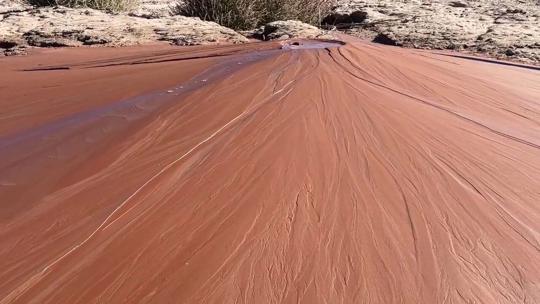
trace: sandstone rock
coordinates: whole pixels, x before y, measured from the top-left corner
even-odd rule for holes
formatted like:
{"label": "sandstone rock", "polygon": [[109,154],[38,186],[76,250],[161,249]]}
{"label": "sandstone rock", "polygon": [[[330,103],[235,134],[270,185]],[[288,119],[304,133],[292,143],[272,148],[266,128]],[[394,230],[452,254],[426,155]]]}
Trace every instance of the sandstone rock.
{"label": "sandstone rock", "polygon": [[323,38],[329,38],[326,32],[314,26],[299,21],[291,20],[287,21],[277,21],[269,23],[262,27],[257,31],[255,32],[254,36],[260,39],[265,40],[282,40],[294,38],[308,39]]}
{"label": "sandstone rock", "polygon": [[374,37],[372,41],[378,43],[388,45],[396,46],[400,46],[402,45],[395,37],[392,33],[379,33]]}
{"label": "sandstone rock", "polygon": [[[449,49],[470,52],[480,52],[499,58],[507,58],[528,63],[540,63],[540,6],[536,0],[502,0],[498,1],[480,0],[434,0],[430,1],[412,0],[405,1],[383,0],[339,0],[334,12],[323,20],[327,28],[338,28],[350,34],[386,44],[429,49]],[[173,15],[173,7],[178,3],[173,0],[141,0],[140,6],[128,14],[110,14],[90,9],[50,8],[34,8],[22,0],[0,0],[0,54],[14,54],[25,51],[25,45],[48,47],[61,46],[101,45],[111,46],[140,44],[164,40],[172,44],[186,45],[248,42],[246,38],[230,29],[194,18]],[[307,24],[296,21],[277,21],[266,25],[257,30],[242,34],[266,40],[300,38],[332,38],[327,32]]]}
{"label": "sandstone rock", "polygon": [[343,28],[350,27],[355,24],[360,24],[364,22],[368,17],[368,13],[364,11],[356,11],[339,13],[341,12],[335,12],[324,18],[322,22],[324,26],[335,26],[338,28]]}
{"label": "sandstone rock", "polygon": [[22,45],[22,40],[16,39],[0,39],[0,56],[4,55],[8,56],[25,54],[26,52],[26,47]]}
{"label": "sandstone rock", "polygon": [[166,41],[174,44],[187,45],[226,43],[241,43],[249,41],[245,37],[229,29],[212,22],[208,22],[195,18],[180,16],[168,16],[155,19],[150,19],[131,16],[124,14],[110,14],[105,12],[89,9],[76,9],[61,7],[33,8],[27,7],[23,9],[13,9],[1,15],[0,28],[0,41],[14,43],[18,46],[27,45],[41,47],[79,46],[86,45],[103,45],[112,46],[133,45],[158,41]]}
{"label": "sandstone rock", "polygon": [[464,2],[458,1],[451,1],[449,4],[450,6],[455,7],[459,7],[463,8],[464,7],[468,7],[468,4]]}
{"label": "sandstone rock", "polygon": [[[383,0],[341,0],[333,13],[342,16],[362,13],[365,17],[363,21],[346,30],[347,33],[363,37],[372,36],[377,42],[429,49],[450,49],[471,52],[479,52],[500,58],[509,58],[528,63],[540,63],[540,6],[536,0],[502,0],[498,1],[480,0],[463,0],[457,1],[443,0],[421,1],[417,0],[405,1]],[[517,50],[510,56],[506,55],[508,49]],[[375,33],[371,35],[365,33],[370,31]]]}
{"label": "sandstone rock", "polygon": [[[1,15],[5,14],[13,12],[18,12],[26,10],[33,8],[25,2],[21,0],[22,1],[14,0],[0,0],[0,15]],[[3,18],[0,16],[0,20]]]}
{"label": "sandstone rock", "polygon": [[132,12],[130,12],[130,16],[145,18],[151,19],[156,18],[168,17],[173,15],[175,6],[177,5],[177,1],[165,0],[141,0],[139,7]]}

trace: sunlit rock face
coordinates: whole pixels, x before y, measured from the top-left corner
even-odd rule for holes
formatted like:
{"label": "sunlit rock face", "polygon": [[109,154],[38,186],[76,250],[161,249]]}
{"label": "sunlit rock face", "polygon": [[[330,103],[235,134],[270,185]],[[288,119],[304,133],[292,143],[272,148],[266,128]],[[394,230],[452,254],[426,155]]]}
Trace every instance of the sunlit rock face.
{"label": "sunlit rock face", "polygon": [[[437,0],[433,1],[353,0],[341,0],[334,13],[338,28],[344,28],[348,33],[372,39],[381,34],[394,40],[394,44],[420,48],[447,49],[478,53],[484,53],[492,56],[532,63],[540,63],[540,6],[536,0],[518,1],[514,0],[492,1],[459,1]],[[350,21],[355,14],[364,18],[357,18],[357,25],[343,24],[343,21]]]}

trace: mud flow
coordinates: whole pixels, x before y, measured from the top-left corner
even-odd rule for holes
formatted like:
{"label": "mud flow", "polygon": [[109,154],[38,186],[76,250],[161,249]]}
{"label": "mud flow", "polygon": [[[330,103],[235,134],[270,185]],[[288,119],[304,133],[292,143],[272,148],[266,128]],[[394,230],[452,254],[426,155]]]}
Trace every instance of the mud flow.
{"label": "mud flow", "polygon": [[540,303],[540,70],[367,43],[347,37],[343,43],[332,41],[298,41],[225,46],[188,47],[83,48],[42,51],[26,57],[0,58],[0,303],[350,303],[400,304],[467,303]]}
{"label": "mud flow", "polygon": [[337,48],[342,47],[346,43],[339,41],[333,41],[327,40],[329,41],[306,40],[300,40],[298,41],[291,41],[283,43],[281,48],[284,50],[303,50],[324,49]]}

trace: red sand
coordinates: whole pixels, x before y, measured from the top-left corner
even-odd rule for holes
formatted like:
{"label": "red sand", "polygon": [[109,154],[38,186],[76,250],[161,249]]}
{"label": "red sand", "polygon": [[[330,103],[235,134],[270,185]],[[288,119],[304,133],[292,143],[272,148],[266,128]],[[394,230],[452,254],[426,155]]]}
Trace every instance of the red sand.
{"label": "red sand", "polygon": [[0,303],[484,303],[540,303],[540,71],[351,41],[339,49],[279,50],[276,44],[196,48],[66,49],[42,52],[24,58],[0,58]]}

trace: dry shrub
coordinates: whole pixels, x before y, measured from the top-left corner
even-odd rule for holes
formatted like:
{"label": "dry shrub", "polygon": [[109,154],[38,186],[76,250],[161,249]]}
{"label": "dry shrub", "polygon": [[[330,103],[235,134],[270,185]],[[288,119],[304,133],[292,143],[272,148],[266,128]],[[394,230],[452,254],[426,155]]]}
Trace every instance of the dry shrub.
{"label": "dry shrub", "polygon": [[43,6],[58,5],[75,8],[89,8],[116,12],[121,11],[126,11],[135,8],[138,4],[138,0],[27,0],[30,4],[38,6]]}
{"label": "dry shrub", "polygon": [[188,16],[198,17],[204,20],[213,21],[225,26],[236,29],[252,29],[258,26],[272,21],[281,20],[289,20],[293,19],[316,25],[320,24],[321,20],[329,13],[337,0],[180,0],[176,8],[177,13]]}
{"label": "dry shrub", "polygon": [[258,24],[260,16],[258,16],[260,0],[180,0],[176,9],[177,13],[188,16],[201,18],[203,20],[212,21],[225,26],[238,29],[247,29],[252,28]]}

